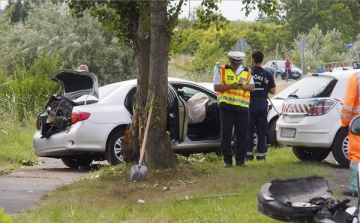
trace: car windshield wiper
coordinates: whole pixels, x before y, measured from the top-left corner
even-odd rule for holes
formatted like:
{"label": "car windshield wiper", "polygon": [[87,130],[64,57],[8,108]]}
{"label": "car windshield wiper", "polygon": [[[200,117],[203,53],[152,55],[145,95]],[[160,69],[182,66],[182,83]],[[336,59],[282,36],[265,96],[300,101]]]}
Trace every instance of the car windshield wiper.
{"label": "car windshield wiper", "polygon": [[278,97],[273,97],[275,98],[270,98],[272,99],[285,100],[284,98]]}
{"label": "car windshield wiper", "polygon": [[292,98],[300,98],[295,94],[291,94],[287,97]]}

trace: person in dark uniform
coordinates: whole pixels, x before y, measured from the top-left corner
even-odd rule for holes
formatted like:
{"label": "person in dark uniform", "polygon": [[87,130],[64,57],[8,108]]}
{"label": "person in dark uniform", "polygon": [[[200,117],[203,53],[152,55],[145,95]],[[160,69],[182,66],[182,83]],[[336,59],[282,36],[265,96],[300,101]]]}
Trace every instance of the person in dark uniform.
{"label": "person in dark uniform", "polygon": [[250,101],[250,91],[253,91],[255,87],[252,78],[250,69],[241,65],[245,55],[243,52],[235,51],[228,52],[229,60],[229,64],[222,66],[214,76],[213,82],[214,84],[214,89],[217,93],[218,97],[218,104],[220,112],[221,128],[221,148],[225,168],[231,167],[233,163],[232,156],[233,158],[233,151],[231,146],[233,126],[235,128],[236,142],[234,148],[236,166],[245,166],[247,132],[248,132],[249,112],[248,110]]}
{"label": "person in dark uniform", "polygon": [[249,160],[254,160],[254,144],[253,137],[256,127],[258,139],[257,150],[257,160],[265,160],[267,153],[267,144],[268,126],[267,115],[268,103],[267,99],[268,97],[268,93],[275,95],[276,87],[273,75],[269,72],[262,68],[262,64],[264,56],[263,52],[259,50],[253,51],[251,60],[253,65],[251,68],[252,74],[253,80],[254,78],[255,90],[250,93],[250,107],[249,105],[250,117],[248,139],[248,143],[246,159]]}

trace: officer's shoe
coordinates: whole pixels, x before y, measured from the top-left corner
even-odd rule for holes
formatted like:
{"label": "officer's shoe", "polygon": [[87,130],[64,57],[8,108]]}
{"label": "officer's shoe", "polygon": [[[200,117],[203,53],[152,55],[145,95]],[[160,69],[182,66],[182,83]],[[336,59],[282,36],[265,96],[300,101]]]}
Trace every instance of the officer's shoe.
{"label": "officer's shoe", "polygon": [[227,163],[225,162],[223,166],[224,168],[228,168],[232,167],[232,164]]}
{"label": "officer's shoe", "polygon": [[236,166],[239,167],[246,167],[247,166],[245,162],[245,161],[241,162],[236,163]]}
{"label": "officer's shoe", "polygon": [[261,160],[265,161],[266,159],[266,157],[264,156],[257,156],[256,158],[257,160]]}
{"label": "officer's shoe", "polygon": [[254,160],[254,156],[252,155],[246,155],[246,158],[244,158],[248,161]]}

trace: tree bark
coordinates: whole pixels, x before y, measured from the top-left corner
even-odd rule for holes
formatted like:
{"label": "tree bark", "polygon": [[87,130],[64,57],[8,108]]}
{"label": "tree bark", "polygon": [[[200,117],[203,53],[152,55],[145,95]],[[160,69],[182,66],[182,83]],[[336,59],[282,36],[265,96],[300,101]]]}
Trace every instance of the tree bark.
{"label": "tree bark", "polygon": [[168,98],[168,59],[170,43],[170,36],[168,32],[166,32],[167,28],[167,4],[166,0],[158,0],[154,1],[151,1],[151,35],[150,58],[150,79],[148,96],[147,101],[150,102],[152,95],[154,96],[153,113],[150,124],[150,129],[147,141],[146,150],[148,166],[152,168],[165,168],[172,167],[177,164],[177,157],[171,149],[170,138],[166,132],[167,114]]}
{"label": "tree bark", "polygon": [[146,122],[146,113],[145,109],[147,104],[149,80],[150,60],[149,56],[150,54],[150,40],[149,33],[150,31],[147,27],[149,22],[148,17],[144,15],[149,13],[150,2],[141,2],[141,8],[144,10],[141,10],[143,14],[137,18],[138,20],[134,21],[133,39],[135,56],[137,60],[138,73],[137,80],[137,85],[136,100],[134,112],[132,119],[132,123],[128,126],[124,136],[121,140],[122,154],[126,163],[136,162],[139,160],[141,143],[142,143]]}

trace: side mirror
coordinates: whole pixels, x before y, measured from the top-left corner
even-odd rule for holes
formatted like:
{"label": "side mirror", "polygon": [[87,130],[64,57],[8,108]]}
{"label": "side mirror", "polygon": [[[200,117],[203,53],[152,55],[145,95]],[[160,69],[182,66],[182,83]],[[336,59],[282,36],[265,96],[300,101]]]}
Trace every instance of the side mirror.
{"label": "side mirror", "polygon": [[350,121],[349,129],[351,133],[355,135],[359,135],[360,137],[360,116],[355,116],[357,117],[353,118],[351,122]]}

